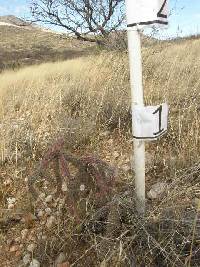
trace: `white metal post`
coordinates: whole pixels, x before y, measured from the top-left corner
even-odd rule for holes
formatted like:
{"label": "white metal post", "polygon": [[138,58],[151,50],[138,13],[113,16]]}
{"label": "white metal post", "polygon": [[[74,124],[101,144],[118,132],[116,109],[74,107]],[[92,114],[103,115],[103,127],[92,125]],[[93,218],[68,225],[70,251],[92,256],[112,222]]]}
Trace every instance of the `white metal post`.
{"label": "white metal post", "polygon": [[[144,106],[143,94],[142,69],[141,41],[140,34],[139,30],[132,28],[128,28],[128,40],[129,58],[130,70],[131,92],[131,97],[132,111],[134,107],[136,105]],[[133,156],[134,160],[135,182],[137,202],[137,210],[140,215],[144,215],[145,211],[145,142],[140,140],[134,139],[134,151]],[[132,114],[132,122],[134,126],[134,117]],[[133,134],[134,136],[134,131]]]}

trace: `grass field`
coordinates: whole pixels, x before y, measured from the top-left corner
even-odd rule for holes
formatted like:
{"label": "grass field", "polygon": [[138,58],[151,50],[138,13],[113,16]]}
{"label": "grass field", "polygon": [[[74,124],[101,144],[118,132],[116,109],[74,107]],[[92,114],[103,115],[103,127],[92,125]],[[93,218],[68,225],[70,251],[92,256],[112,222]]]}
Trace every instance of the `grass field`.
{"label": "grass field", "polygon": [[42,29],[31,27],[27,28],[10,26],[6,26],[0,25],[0,70],[7,68],[18,68],[21,66],[43,63],[43,62],[64,60],[81,56],[82,55],[87,55],[92,49],[91,45],[82,42],[63,34],[59,34],[52,32],[48,32]]}
{"label": "grass field", "polygon": [[[26,67],[17,71],[4,71],[0,76],[0,140],[1,160],[3,168],[1,179],[5,178],[3,173],[9,173],[10,168],[17,178],[17,182],[12,176],[12,185],[5,193],[15,195],[20,200],[19,205],[23,206],[22,193],[17,190],[17,184],[21,183],[25,195],[24,177],[41,157],[48,146],[60,136],[64,136],[66,149],[70,152],[82,155],[87,152],[96,154],[110,163],[122,168],[126,165],[131,165],[130,155],[132,142],[131,131],[129,70],[127,54],[116,52],[104,52],[99,55],[82,58],[78,58],[56,63],[48,63],[37,66]],[[191,206],[199,197],[199,180],[198,167],[200,152],[199,132],[200,122],[199,116],[200,108],[200,57],[199,53],[200,39],[169,43],[162,43],[143,49],[143,62],[145,101],[147,105],[154,105],[166,102],[170,105],[169,127],[168,132],[161,140],[146,144],[147,154],[151,159],[147,169],[147,190],[156,182],[163,181],[169,183],[169,190],[164,199],[150,203],[151,213],[148,218],[159,216],[168,207],[173,206],[177,217],[180,216],[180,206]],[[177,220],[172,230],[166,234],[160,233],[142,252],[137,249],[136,262],[143,262],[147,266],[161,266],[155,260],[155,255],[159,250],[159,256],[164,258],[162,266],[198,266],[193,259],[193,249],[198,252],[199,244],[194,237],[194,228],[186,235],[179,231],[179,224]],[[116,243],[118,247],[113,248],[112,257],[108,258],[108,262],[114,258],[113,266],[129,266],[124,263],[126,254],[130,245],[130,236],[128,237],[122,232]],[[184,240],[188,240],[189,252],[184,254],[185,244],[182,240],[179,248],[175,247],[171,237],[178,233]],[[132,179],[130,173],[125,173],[123,183],[130,184]],[[1,198],[2,206],[5,207],[5,194],[4,187],[1,192]],[[21,178],[19,174],[22,167],[26,169]],[[99,259],[94,264],[89,266],[100,266]],[[86,247],[98,241],[94,238]],[[71,266],[85,266],[82,260],[82,265],[75,264]],[[49,243],[54,242],[52,238],[50,234]],[[81,253],[77,256],[84,258]],[[133,245],[136,241],[131,239]],[[175,259],[173,265],[171,258]],[[52,254],[49,258],[56,256]],[[105,262],[102,266],[107,266]]]}

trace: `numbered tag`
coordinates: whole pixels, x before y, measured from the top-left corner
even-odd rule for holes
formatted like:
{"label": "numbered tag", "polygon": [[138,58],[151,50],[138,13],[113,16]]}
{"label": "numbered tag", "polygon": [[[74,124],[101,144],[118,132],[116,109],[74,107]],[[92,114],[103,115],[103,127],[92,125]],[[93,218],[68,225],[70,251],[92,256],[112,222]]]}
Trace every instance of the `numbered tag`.
{"label": "numbered tag", "polygon": [[153,140],[158,138],[163,135],[167,131],[168,115],[168,106],[165,102],[164,104],[157,106],[146,106],[148,107],[135,106],[133,109],[133,128],[134,138],[143,140],[142,139],[147,140],[145,139]]}
{"label": "numbered tag", "polygon": [[127,27],[133,27],[137,26],[137,27],[141,28],[154,25],[155,26],[168,25],[168,9],[167,4],[168,6],[168,0],[126,0],[126,5],[127,23]]}

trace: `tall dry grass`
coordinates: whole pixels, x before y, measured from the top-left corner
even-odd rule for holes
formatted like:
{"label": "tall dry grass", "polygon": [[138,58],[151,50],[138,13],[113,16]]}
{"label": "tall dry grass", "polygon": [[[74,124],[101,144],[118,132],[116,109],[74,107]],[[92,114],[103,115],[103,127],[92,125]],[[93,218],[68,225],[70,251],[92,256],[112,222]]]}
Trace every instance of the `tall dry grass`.
{"label": "tall dry grass", "polygon": [[[194,240],[197,222],[197,217],[192,216],[189,219],[189,227],[184,227],[188,220],[183,221],[178,208],[198,196],[199,156],[200,152],[199,141],[200,69],[199,40],[190,40],[186,42],[160,44],[143,50],[143,61],[145,100],[146,105],[157,104],[166,101],[170,107],[169,127],[167,135],[157,142],[147,143],[147,149],[154,157],[154,164],[147,174],[147,182],[155,181],[155,177],[170,181],[167,197],[155,205],[149,212],[145,222],[139,220],[133,211],[129,226],[125,225],[119,237],[114,240],[113,248],[108,246],[111,251],[110,259],[115,259],[117,263],[110,266],[123,266],[118,263],[130,257],[132,247],[137,267],[137,262],[143,263],[147,266],[184,266],[184,261],[190,266],[194,247],[198,252],[198,248]],[[83,146],[88,143],[95,149],[100,134],[108,129],[111,133],[116,129],[120,130],[121,138],[131,138],[130,94],[128,60],[126,53],[102,53],[101,55],[26,68],[20,70],[16,72],[8,71],[0,75],[0,139],[1,161],[14,161],[37,158],[52,141],[60,136],[64,136],[67,144],[67,148],[71,149],[75,146]],[[134,202],[124,195],[118,196],[122,210],[126,210]],[[172,207],[175,215],[165,216],[164,221],[160,220],[164,211],[166,211]],[[92,247],[99,248],[98,238],[93,237],[89,242]],[[66,231],[64,227],[59,227],[60,231],[55,242],[62,243],[59,234],[64,235]],[[54,245],[54,238],[49,242]],[[152,230],[152,224],[157,228]],[[100,251],[98,257],[103,256]],[[157,260],[157,265],[153,264]]]}
{"label": "tall dry grass", "polygon": [[[18,157],[22,151],[31,155],[38,150],[42,150],[53,139],[60,135],[64,135],[70,146],[90,141],[98,135],[100,131],[120,127],[125,133],[131,130],[129,75],[127,55],[123,53],[103,53],[101,55],[71,60],[64,62],[45,64],[22,69],[16,72],[6,72],[0,75],[0,93],[1,97],[0,112],[1,149],[3,158],[12,158],[18,150]],[[143,62],[145,99],[146,104],[158,104],[165,101],[170,105],[169,133],[160,141],[148,144],[148,149],[156,152],[156,156],[170,162],[170,158],[177,165],[185,166],[197,160],[199,156],[199,107],[200,99],[199,95],[200,77],[199,49],[200,41],[196,39],[188,42],[157,45],[143,50]]]}
{"label": "tall dry grass", "polygon": [[[65,135],[66,141],[72,142],[73,145],[91,137],[98,132],[99,128],[114,127],[117,125],[119,117],[122,118],[127,116],[129,108],[129,93],[127,79],[126,60],[118,55],[103,55],[99,57],[92,57],[88,59],[76,59],[61,63],[49,64],[23,69],[17,72],[7,72],[1,75],[1,112],[0,112],[2,144],[9,152],[5,152],[11,155],[15,146],[27,146],[27,149],[42,149],[53,139],[61,135]],[[109,65],[112,61],[112,66]]]}

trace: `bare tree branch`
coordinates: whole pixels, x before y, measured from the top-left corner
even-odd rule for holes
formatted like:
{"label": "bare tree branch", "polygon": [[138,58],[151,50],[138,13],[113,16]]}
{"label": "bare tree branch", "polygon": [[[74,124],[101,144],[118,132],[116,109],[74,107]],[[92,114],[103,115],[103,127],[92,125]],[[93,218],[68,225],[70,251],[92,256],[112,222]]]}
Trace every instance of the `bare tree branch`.
{"label": "bare tree branch", "polygon": [[115,30],[121,26],[124,20],[124,0],[31,0],[30,7],[31,5],[31,12],[34,22],[40,22],[61,27],[65,29],[70,33],[72,33],[79,39],[86,41],[101,43],[103,37],[107,37],[111,31]]}

